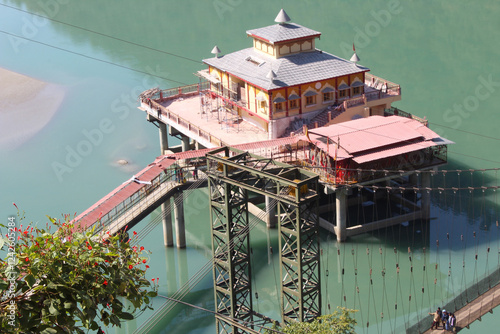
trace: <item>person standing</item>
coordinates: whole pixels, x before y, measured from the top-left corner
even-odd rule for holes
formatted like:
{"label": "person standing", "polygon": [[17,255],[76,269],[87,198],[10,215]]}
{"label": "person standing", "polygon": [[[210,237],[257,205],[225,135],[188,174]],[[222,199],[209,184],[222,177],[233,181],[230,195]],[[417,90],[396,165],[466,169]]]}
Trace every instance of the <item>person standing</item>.
{"label": "person standing", "polygon": [[438,329],[439,324],[441,320],[441,316],[440,315],[441,311],[439,307],[435,312],[431,313],[428,314],[433,316],[433,322],[431,326],[431,330],[435,328],[436,329]]}
{"label": "person standing", "polygon": [[442,319],[443,328],[446,328],[447,322],[448,324],[449,315],[447,311],[443,309],[442,314],[441,321]]}
{"label": "person standing", "polygon": [[450,313],[447,324],[446,330],[451,330],[454,334],[456,331],[456,319],[454,313]]}

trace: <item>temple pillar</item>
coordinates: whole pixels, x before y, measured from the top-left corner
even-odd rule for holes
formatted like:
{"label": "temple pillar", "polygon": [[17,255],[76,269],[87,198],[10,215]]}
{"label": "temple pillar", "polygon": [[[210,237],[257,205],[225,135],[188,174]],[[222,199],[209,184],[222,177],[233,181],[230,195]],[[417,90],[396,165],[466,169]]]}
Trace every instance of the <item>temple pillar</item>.
{"label": "temple pillar", "polygon": [[190,138],[187,136],[182,135],[182,152],[185,152],[190,150]]}
{"label": "temple pillar", "polygon": [[428,172],[422,172],[421,175],[421,186],[422,188],[421,193],[422,195],[421,200],[421,204],[422,218],[425,219],[429,219],[430,217],[430,202],[431,202],[430,198],[431,194],[430,190],[425,189],[430,188],[431,184],[430,178],[431,176],[432,175]]}
{"label": "temple pillar", "polygon": [[335,231],[337,238],[338,242],[344,241],[347,237],[346,232],[347,226],[346,222],[347,198],[347,191],[341,188],[337,188],[335,193],[336,197],[336,222]]}
{"label": "temple pillar", "polygon": [[168,145],[168,140],[167,125],[161,122],[158,122],[159,126],[159,135],[160,141],[161,155],[164,155],[166,150],[170,149],[169,148]]}

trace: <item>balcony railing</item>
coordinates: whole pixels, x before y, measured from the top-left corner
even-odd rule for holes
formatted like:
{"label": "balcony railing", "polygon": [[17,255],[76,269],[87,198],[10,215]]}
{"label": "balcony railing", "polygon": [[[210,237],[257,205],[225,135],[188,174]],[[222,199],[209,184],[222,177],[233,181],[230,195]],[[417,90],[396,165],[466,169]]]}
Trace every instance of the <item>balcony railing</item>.
{"label": "balcony railing", "polygon": [[428,120],[424,119],[402,110],[394,107],[387,109],[384,110],[384,114],[385,116],[389,116],[394,115],[409,118],[414,119],[420,122],[426,126],[428,126]]}
{"label": "balcony railing", "polygon": [[[167,119],[183,128],[187,129],[187,130],[197,134],[199,137],[203,138],[215,146],[223,146],[228,144],[224,142],[219,138],[215,136],[190,122],[190,121],[184,118],[179,116],[175,113],[171,112],[170,110],[154,100],[149,101],[143,101],[143,106],[148,113],[155,117],[160,117],[163,119]],[[194,89],[186,94],[193,94],[198,91]],[[160,114],[157,113],[159,109]]]}
{"label": "balcony railing", "polygon": [[184,96],[197,94],[210,88],[210,82],[203,82],[201,83],[184,86],[172,88],[170,89],[162,90],[151,98],[154,100],[159,100],[157,99],[163,100],[168,99],[174,97],[176,98]]}

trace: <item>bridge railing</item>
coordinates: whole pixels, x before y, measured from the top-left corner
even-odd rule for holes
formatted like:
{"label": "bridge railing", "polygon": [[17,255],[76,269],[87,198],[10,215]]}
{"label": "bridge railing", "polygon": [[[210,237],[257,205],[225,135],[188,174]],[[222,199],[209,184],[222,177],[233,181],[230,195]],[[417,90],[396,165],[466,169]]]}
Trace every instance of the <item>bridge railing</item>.
{"label": "bridge railing", "polygon": [[[151,207],[151,205],[159,200],[167,193],[171,190],[177,187],[188,179],[193,177],[188,168],[181,167],[176,163],[153,179],[150,184],[136,192],[137,197],[135,201],[131,201],[123,211],[112,217],[105,226],[109,230],[115,231],[124,227],[124,220],[128,218],[133,219],[140,215],[145,209]],[[203,168],[197,169],[200,173],[196,180],[200,180],[204,179]],[[101,229],[104,225],[102,223],[99,229]]]}
{"label": "bridge railing", "polygon": [[[151,184],[141,188],[129,196],[104,214],[96,221],[89,225],[89,227],[95,226],[95,231],[100,232],[104,226],[109,226],[111,222],[115,220],[121,216],[131,208],[142,200],[165,182],[175,180],[175,173],[173,167],[169,167],[165,172],[160,174],[151,181]],[[103,210],[106,205],[107,205],[105,201],[84,216],[79,219],[80,220],[84,219],[87,215],[96,211]],[[130,181],[130,183],[121,188],[116,192],[109,196],[119,196],[121,192],[125,192],[126,190],[135,181]]]}
{"label": "bridge railing", "polygon": [[120,217],[131,208],[137,204],[158,188],[165,182],[170,181],[175,181],[175,168],[178,166],[171,166],[152,180],[151,179],[151,184],[141,188],[129,197],[116,206],[113,211],[108,212],[105,223],[101,218],[101,226],[110,226],[111,222],[114,221]]}

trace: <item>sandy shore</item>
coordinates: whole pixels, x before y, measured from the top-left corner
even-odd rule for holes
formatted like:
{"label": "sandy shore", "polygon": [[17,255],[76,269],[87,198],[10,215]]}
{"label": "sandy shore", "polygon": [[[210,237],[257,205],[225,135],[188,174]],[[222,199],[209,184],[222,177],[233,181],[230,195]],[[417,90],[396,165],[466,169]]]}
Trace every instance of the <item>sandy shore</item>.
{"label": "sandy shore", "polygon": [[0,68],[0,147],[14,149],[18,147],[31,138],[50,122],[56,113],[63,100],[65,92],[62,88],[56,85],[47,83],[16,73]]}

